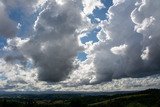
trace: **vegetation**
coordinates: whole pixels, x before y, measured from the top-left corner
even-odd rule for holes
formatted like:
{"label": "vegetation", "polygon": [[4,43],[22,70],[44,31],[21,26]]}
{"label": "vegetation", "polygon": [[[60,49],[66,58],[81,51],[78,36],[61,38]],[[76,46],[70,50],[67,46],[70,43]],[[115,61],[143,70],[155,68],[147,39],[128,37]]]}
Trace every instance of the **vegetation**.
{"label": "vegetation", "polygon": [[30,94],[16,95],[7,95],[11,97],[7,97],[6,95],[1,95],[0,100],[0,107],[160,107],[160,90],[156,89],[152,89],[144,91],[130,93],[122,94],[108,95],[104,95],[100,94],[94,95],[94,93],[90,94],[54,94],[34,95]]}

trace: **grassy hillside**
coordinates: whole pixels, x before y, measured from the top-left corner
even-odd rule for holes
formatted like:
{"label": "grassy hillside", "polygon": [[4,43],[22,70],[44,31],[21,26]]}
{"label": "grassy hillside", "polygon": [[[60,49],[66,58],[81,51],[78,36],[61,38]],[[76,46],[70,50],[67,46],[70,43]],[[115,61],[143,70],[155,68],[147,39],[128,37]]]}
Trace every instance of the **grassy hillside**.
{"label": "grassy hillside", "polygon": [[87,94],[58,94],[50,95],[52,94],[46,95],[17,95],[19,97],[16,97],[16,95],[13,95],[15,97],[5,97],[1,96],[0,99],[0,107],[160,107],[160,90],[154,89],[151,90],[148,90],[144,91],[136,92],[125,94],[121,94],[121,93],[113,95],[94,95],[94,93],[92,94],[87,95]]}
{"label": "grassy hillside", "polygon": [[147,91],[143,91],[135,93],[120,95],[116,96],[116,95],[109,99],[105,101],[95,103],[87,105],[90,107],[160,107],[160,90],[145,90]]}

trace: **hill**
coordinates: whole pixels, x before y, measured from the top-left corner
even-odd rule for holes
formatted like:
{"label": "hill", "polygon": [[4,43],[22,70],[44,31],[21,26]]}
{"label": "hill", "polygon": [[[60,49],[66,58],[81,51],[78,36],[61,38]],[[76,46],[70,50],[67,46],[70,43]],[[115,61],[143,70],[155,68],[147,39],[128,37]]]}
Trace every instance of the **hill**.
{"label": "hill", "polygon": [[75,93],[70,93],[72,92],[66,93],[62,93],[42,94],[21,94],[11,93],[1,94],[0,97],[0,107],[160,107],[160,90],[158,89],[149,89],[149,90],[134,92],[123,92],[103,93],[79,93],[81,92]]}
{"label": "hill", "polygon": [[121,96],[121,94],[113,96],[111,96],[113,97],[109,99],[104,101],[91,104],[87,105],[90,107],[160,107],[160,90],[153,89],[149,89],[149,90],[142,91],[134,93],[126,94],[122,94]]}

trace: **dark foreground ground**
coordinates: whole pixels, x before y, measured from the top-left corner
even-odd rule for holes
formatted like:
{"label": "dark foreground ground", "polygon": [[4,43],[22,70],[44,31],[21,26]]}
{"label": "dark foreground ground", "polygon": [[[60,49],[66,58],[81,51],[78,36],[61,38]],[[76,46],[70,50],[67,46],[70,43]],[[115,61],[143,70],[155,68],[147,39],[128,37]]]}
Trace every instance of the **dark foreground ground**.
{"label": "dark foreground ground", "polygon": [[2,94],[1,92],[0,99],[0,107],[160,107],[160,90],[156,89],[150,89],[148,90],[136,92],[125,92],[105,93],[64,93],[44,94],[10,94],[12,93],[6,94]]}

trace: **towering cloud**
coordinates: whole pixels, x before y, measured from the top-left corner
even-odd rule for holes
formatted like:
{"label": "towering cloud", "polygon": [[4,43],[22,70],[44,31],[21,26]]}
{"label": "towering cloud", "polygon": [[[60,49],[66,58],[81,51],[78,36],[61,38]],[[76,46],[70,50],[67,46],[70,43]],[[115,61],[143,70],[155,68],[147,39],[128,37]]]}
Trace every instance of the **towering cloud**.
{"label": "towering cloud", "polygon": [[160,3],[159,0],[152,1],[150,0],[114,0],[112,5],[108,11],[109,15],[108,14],[109,20],[102,21],[100,25],[101,27],[102,28],[98,35],[100,39],[100,40],[94,47],[94,51],[95,57],[94,62],[96,69],[96,77],[97,81],[101,82],[102,81],[109,81],[113,79],[121,78],[126,77],[141,77],[159,73],[160,69],[160,44],[159,46],[160,40],[160,29],[159,25],[160,21],[159,7]]}
{"label": "towering cloud", "polygon": [[149,0],[142,1],[144,0],[140,1],[142,2],[138,2],[136,3],[136,7],[133,11],[131,15],[132,21],[136,24],[135,27],[135,31],[136,29],[137,33],[141,33],[143,35],[143,39],[142,43],[143,47],[141,57],[142,58],[146,69],[150,72],[158,71],[159,74],[160,68],[160,29],[159,25],[160,21],[160,13],[158,12],[160,9],[159,7],[160,3],[158,0],[153,1]]}
{"label": "towering cloud", "polygon": [[80,2],[73,1],[71,0],[65,1],[62,0],[61,3],[57,2],[53,0],[49,0],[44,6],[46,7],[39,15],[36,21],[34,26],[35,34],[33,38],[23,47],[23,51],[27,56],[32,58],[35,64],[39,69],[39,79],[45,81],[58,82],[67,78],[67,77],[75,67],[74,62],[77,53],[81,48],[78,44],[78,38],[77,40],[78,33],[82,30],[84,23],[81,15]]}
{"label": "towering cloud", "polygon": [[[114,5],[110,7],[107,13],[106,20],[102,20],[101,16],[104,12],[105,7],[108,0],[103,1],[105,4],[102,3],[102,0],[0,0],[0,36],[6,37],[6,45],[0,49],[0,90],[15,91],[38,91],[56,90],[67,91],[100,91],[134,89],[155,88],[160,88],[160,24],[160,12],[159,14],[160,6],[159,0],[112,0]],[[87,39],[93,39],[96,34],[99,41],[95,43],[89,42],[83,44],[80,40],[81,37],[88,36]],[[76,59],[78,51],[84,51],[87,55],[87,59],[82,62]],[[19,21],[15,22],[16,19],[14,15],[22,16]],[[28,35],[26,38],[21,36],[20,34]],[[100,9],[103,8],[102,10],[94,11],[96,9]],[[26,27],[31,28],[26,31]],[[32,18],[28,18],[31,16],[35,16]],[[15,36],[19,33],[18,37]],[[102,12],[100,14],[96,12]],[[33,28],[30,26],[34,25]]]}

